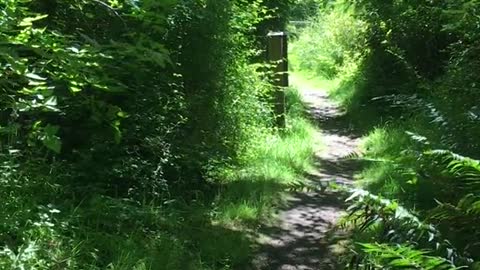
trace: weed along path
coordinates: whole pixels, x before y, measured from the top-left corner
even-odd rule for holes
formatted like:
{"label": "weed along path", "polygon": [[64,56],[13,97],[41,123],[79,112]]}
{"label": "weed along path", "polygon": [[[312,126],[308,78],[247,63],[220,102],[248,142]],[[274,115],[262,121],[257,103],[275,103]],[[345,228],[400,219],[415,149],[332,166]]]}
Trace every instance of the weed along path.
{"label": "weed along path", "polygon": [[[341,269],[338,259],[345,250],[345,246],[347,235],[337,227],[345,208],[344,201],[345,197],[338,191],[322,188],[315,191],[292,192],[285,206],[281,208],[278,214],[278,220],[274,225],[266,226],[262,232],[260,239],[261,252],[254,261],[254,269],[289,270],[326,269]],[[347,157],[357,150],[360,137],[343,120],[342,113],[338,105],[329,99],[326,92],[304,83],[296,83],[308,108],[310,115],[319,126],[321,130],[317,135],[324,146],[317,152],[315,158],[315,169],[306,175],[307,181],[314,186],[326,187],[332,181],[344,186],[352,184],[354,174],[361,165]]]}

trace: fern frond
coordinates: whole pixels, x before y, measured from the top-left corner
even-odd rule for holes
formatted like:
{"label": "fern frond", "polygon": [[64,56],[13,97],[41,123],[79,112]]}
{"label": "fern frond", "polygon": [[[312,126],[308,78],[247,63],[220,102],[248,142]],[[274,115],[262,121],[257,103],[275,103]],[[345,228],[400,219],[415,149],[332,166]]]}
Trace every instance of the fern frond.
{"label": "fern frond", "polygon": [[[428,247],[430,250],[434,250],[438,254],[452,261],[466,261],[467,256],[459,252],[445,239],[437,228],[433,225],[422,221],[414,214],[407,209],[401,206],[396,202],[381,197],[364,190],[356,189],[347,200],[351,202],[351,206],[347,209],[348,217],[344,222],[344,226],[354,227],[359,233],[367,233],[376,232],[375,239],[379,239],[383,242],[398,243],[403,243],[409,245]],[[377,228],[381,228],[380,232]]]}
{"label": "fern frond", "polygon": [[447,163],[448,168],[452,170],[452,172],[458,172],[465,168],[473,169],[480,174],[480,161],[475,159],[469,158],[453,152],[449,150],[438,149],[434,150],[426,151],[423,155],[439,158],[444,162]]}
{"label": "fern frond", "polygon": [[440,257],[431,256],[427,255],[431,252],[424,250],[418,250],[410,246],[400,245],[395,245],[372,243],[361,243],[360,246],[364,254],[363,261],[362,259],[364,265],[374,265],[376,269],[423,269],[428,270],[432,269],[439,270],[454,270],[459,269],[445,259]]}
{"label": "fern frond", "polygon": [[451,218],[461,215],[461,216],[465,216],[472,215],[472,219],[480,219],[480,196],[472,194],[468,194],[460,200],[456,206],[449,204],[444,204],[440,203],[438,207],[434,211],[431,215],[436,217],[436,214],[438,214],[439,210],[448,209],[458,214],[458,215],[451,214],[447,216]]}
{"label": "fern frond", "polygon": [[480,224],[480,196],[472,194],[469,194],[465,196],[455,205],[448,203],[440,203],[436,208],[431,211],[428,218],[431,222],[442,225],[455,235],[458,235],[453,240],[457,242],[456,246],[469,252],[474,256],[478,256],[479,254],[478,248],[471,248],[480,246],[480,232],[478,229],[478,224]]}
{"label": "fern frond", "polygon": [[460,155],[448,150],[437,149],[424,152],[423,157],[427,159],[431,159],[436,160],[441,164],[445,165],[445,171],[448,173],[453,175],[458,180],[459,188],[468,189],[475,191],[480,192],[480,160],[474,159]]}

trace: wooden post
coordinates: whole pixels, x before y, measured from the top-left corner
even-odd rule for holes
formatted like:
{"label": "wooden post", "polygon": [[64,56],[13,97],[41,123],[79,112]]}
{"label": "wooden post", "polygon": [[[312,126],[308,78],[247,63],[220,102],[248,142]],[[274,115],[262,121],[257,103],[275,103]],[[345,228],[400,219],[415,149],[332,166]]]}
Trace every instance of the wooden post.
{"label": "wooden post", "polygon": [[280,128],[286,128],[285,89],[285,88],[289,86],[288,73],[288,37],[286,33],[282,32],[270,32],[268,35],[268,43],[267,54],[269,63],[274,66],[273,73],[274,71],[273,84],[275,88],[273,101],[274,103],[274,109],[277,127]]}

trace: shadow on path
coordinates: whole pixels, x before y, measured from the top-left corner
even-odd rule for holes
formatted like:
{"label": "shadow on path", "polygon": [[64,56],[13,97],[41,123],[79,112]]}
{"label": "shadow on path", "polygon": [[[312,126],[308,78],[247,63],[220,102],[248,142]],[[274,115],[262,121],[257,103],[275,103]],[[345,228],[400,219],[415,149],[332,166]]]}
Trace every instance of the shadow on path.
{"label": "shadow on path", "polygon": [[[261,252],[254,260],[253,269],[283,270],[332,269],[342,269],[338,259],[342,253],[346,252],[346,243],[348,243],[348,234],[342,231],[336,226],[344,213],[345,205],[344,201],[346,195],[336,191],[299,192],[291,194],[285,206],[278,211],[278,223],[272,226],[265,226],[262,231],[259,242]],[[329,100],[325,92],[317,90],[302,89],[301,93],[306,104],[309,114],[322,130],[319,134],[324,145],[324,149],[316,154],[315,161],[316,170],[306,175],[306,180],[315,185],[326,186],[325,183],[334,182],[341,185],[352,185],[355,173],[359,171],[362,166],[361,161],[348,158],[357,151],[361,133],[346,120],[338,105]]]}

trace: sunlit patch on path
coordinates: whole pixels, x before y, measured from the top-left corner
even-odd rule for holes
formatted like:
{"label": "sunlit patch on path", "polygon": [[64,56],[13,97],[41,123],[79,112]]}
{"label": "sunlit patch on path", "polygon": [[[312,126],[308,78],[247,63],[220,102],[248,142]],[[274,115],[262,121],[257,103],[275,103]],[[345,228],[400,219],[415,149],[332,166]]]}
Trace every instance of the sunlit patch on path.
{"label": "sunlit patch on path", "polygon": [[[278,212],[278,221],[275,225],[265,226],[259,239],[261,253],[254,259],[254,269],[289,270],[326,269],[341,269],[338,260],[341,253],[345,252],[346,233],[341,231],[336,226],[344,212],[344,197],[339,192],[329,190],[325,191],[298,192],[291,194],[287,204]],[[320,90],[300,85],[299,89],[313,119],[319,126],[322,131],[318,133],[324,146],[322,150],[316,153],[315,169],[306,176],[308,181],[315,185],[323,183],[334,182],[341,185],[352,185],[354,175],[360,168],[359,162],[349,157],[356,152],[360,137],[350,125],[343,120],[343,115],[338,105],[329,99],[325,91]]]}

